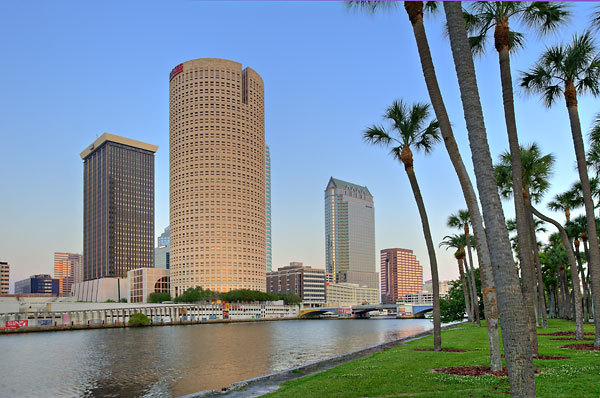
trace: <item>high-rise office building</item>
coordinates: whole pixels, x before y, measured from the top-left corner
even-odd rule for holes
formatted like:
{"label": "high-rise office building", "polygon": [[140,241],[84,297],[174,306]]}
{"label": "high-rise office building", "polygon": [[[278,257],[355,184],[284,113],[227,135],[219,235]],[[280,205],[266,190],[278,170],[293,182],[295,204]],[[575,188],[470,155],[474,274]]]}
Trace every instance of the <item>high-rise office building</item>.
{"label": "high-rise office building", "polygon": [[242,70],[241,64],[229,60],[207,58],[188,61],[176,66],[170,73],[170,158],[171,286],[172,296],[177,296],[189,288],[197,286],[221,292],[237,289],[266,290],[266,215],[264,111],[264,92],[262,78],[249,67]]}
{"label": "high-rise office building", "polygon": [[9,262],[0,262],[0,294],[8,294],[9,292],[9,285],[10,267],[8,263]]}
{"label": "high-rise office building", "polygon": [[304,266],[302,262],[291,262],[289,266],[281,267],[278,270],[267,273],[267,292],[275,294],[289,293],[297,295],[301,298],[304,305],[321,305],[325,303],[326,296],[325,294],[326,290],[325,271],[322,269],[315,269],[309,266]]}
{"label": "high-rise office building", "polygon": [[75,279],[77,268],[82,269],[83,258],[81,254],[73,253],[68,253],[54,252],[54,278],[59,280],[59,296],[71,296],[71,288],[74,283],[81,282],[81,280],[77,281]]}
{"label": "high-rise office building", "polygon": [[14,294],[50,294],[54,296],[59,296],[59,290],[60,282],[58,279],[54,279],[51,275],[43,274],[35,275],[20,281],[16,281],[14,287]]}
{"label": "high-rise office building", "polygon": [[167,226],[164,230],[162,234],[157,238],[157,246],[165,246],[170,244],[170,226]]}
{"label": "high-rise office building", "polygon": [[170,228],[171,227],[167,226],[162,234],[158,238],[158,245],[155,249],[154,254],[154,268],[170,269]]}
{"label": "high-rise office building", "polygon": [[336,283],[353,283],[371,288],[379,288],[378,274],[376,270],[375,238],[374,229],[374,210],[373,197],[366,186],[361,186],[331,177],[325,191],[325,229],[326,251],[326,272],[332,274]]}
{"label": "high-rise office building", "polygon": [[270,147],[266,144],[266,172],[265,176],[266,180],[266,268],[267,272],[272,272],[272,248],[271,225],[271,168]]}
{"label": "high-rise office building", "polygon": [[84,281],[108,277],[127,278],[127,271],[138,268],[153,267],[154,231],[154,153],[158,150],[157,146],[110,134],[105,133],[81,153],[84,165]]}
{"label": "high-rise office building", "polygon": [[382,302],[387,303],[396,303],[396,301],[404,299],[405,295],[420,292],[423,288],[423,268],[418,261],[412,250],[398,248],[382,249],[380,253],[381,269],[381,290]]}

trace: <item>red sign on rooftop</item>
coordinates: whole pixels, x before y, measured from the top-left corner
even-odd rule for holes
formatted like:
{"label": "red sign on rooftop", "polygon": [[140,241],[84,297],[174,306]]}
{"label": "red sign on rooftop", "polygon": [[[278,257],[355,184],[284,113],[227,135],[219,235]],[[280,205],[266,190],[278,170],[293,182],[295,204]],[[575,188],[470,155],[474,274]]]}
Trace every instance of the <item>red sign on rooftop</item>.
{"label": "red sign on rooftop", "polygon": [[169,81],[170,81],[176,76],[183,71],[183,64],[180,64],[175,67],[174,67],[170,73],[170,77]]}

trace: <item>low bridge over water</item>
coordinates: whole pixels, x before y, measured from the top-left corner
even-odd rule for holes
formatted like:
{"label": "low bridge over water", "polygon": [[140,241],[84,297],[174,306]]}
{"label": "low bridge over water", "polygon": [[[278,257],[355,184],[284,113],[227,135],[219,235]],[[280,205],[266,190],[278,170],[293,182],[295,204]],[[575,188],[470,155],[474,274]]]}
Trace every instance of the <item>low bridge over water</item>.
{"label": "low bridge over water", "polygon": [[404,303],[400,302],[396,304],[374,304],[358,305],[350,307],[321,307],[302,309],[299,314],[300,317],[316,317],[326,315],[336,315],[343,318],[367,318],[370,311],[392,310],[397,313],[399,318],[408,318],[423,317],[425,313],[432,311],[432,302]]}

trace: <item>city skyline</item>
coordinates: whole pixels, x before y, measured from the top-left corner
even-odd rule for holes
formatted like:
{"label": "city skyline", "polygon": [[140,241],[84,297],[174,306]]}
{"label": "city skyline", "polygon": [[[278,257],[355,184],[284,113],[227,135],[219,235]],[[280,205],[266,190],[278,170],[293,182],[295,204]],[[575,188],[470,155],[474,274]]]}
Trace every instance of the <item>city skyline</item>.
{"label": "city skyline", "polygon": [[[76,154],[104,130],[168,147],[168,95],[164,77],[179,62],[200,57],[219,57],[237,60],[260,70],[268,88],[266,100],[266,133],[272,151],[274,268],[295,259],[324,269],[322,214],[322,183],[330,175],[367,185],[377,196],[376,250],[397,246],[412,248],[429,276],[426,252],[415,208],[411,201],[408,184],[396,162],[362,143],[361,133],[365,126],[380,119],[382,110],[395,98],[428,101],[417,58],[405,59],[403,53],[417,53],[412,40],[401,40],[393,53],[389,43],[412,34],[402,9],[387,15],[372,16],[346,11],[342,3],[262,4],[190,2],[181,5],[183,21],[164,21],[169,6],[151,3],[142,11],[145,23],[133,29],[127,19],[140,14],[138,6],[124,4],[121,17],[113,19],[113,30],[107,32],[102,18],[114,18],[109,6],[71,3],[56,8],[42,2],[35,9],[19,4],[5,4],[0,27],[5,36],[18,29],[24,33],[7,44],[6,57],[19,60],[19,69],[7,62],[0,67],[5,94],[0,104],[5,111],[3,134],[6,143],[0,149],[0,168],[13,171],[5,177],[6,193],[0,200],[1,208],[10,209],[3,218],[7,226],[0,236],[0,260],[11,263],[11,284],[30,275],[51,272],[54,251],[82,252],[82,194],[80,161]],[[545,110],[537,99],[518,94],[515,99],[521,142],[538,141],[544,151],[556,154],[558,161],[545,202],[576,180],[568,122],[563,108]],[[428,159],[416,155],[416,172],[422,181],[423,196],[431,215],[432,233],[436,242],[452,231],[445,226],[447,215],[465,206],[445,152],[440,145]],[[495,110],[502,108],[496,59],[489,54],[476,60],[483,98],[494,160],[507,148],[504,120]],[[472,171],[448,45],[437,39],[432,50],[443,94],[448,98],[449,112],[468,170]],[[168,224],[168,150],[157,153],[156,235]],[[573,3],[573,24],[543,42],[552,45],[587,24],[590,5]],[[526,52],[517,53],[512,61],[515,72],[529,68],[544,46],[529,33]],[[441,279],[456,278],[455,262],[451,253],[437,249]],[[583,128],[586,132],[597,109],[595,100],[586,95],[579,100]],[[240,27],[249,15],[257,21],[257,29],[245,33],[248,43],[239,44]],[[440,16],[425,19],[432,38],[443,36]],[[191,39],[219,32],[219,41],[197,44]],[[134,75],[122,72],[137,67],[141,58],[148,58]],[[385,61],[372,62],[376,54],[389,54]],[[38,57],[45,58],[45,69],[36,67]],[[27,115],[31,106],[39,110],[34,119]],[[231,26],[217,26],[225,14]],[[85,19],[89,13],[99,16],[98,22]],[[513,214],[510,201],[504,205],[508,216]],[[40,204],[37,198],[41,190],[47,199]],[[53,227],[59,222],[63,227],[58,234]],[[81,34],[72,36],[70,28],[77,28]],[[311,56],[321,60],[318,68]],[[195,25],[200,14],[204,23]],[[315,29],[305,32],[309,22]],[[552,140],[548,140],[548,131],[554,132]],[[289,73],[293,67],[303,73]],[[281,55],[273,59],[275,49]]]}

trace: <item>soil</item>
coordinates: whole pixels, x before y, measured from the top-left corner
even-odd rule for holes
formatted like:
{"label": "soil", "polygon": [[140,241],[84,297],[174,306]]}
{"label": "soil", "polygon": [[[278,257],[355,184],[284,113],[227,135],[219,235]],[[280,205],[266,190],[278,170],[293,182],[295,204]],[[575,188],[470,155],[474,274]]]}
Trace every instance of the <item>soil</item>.
{"label": "soil", "polygon": [[[487,375],[502,377],[508,376],[507,369],[505,365],[501,371],[491,371],[491,368],[488,366],[462,366],[458,367],[444,367],[431,370],[436,373],[442,373],[454,375],[479,377]],[[536,368],[535,373],[536,374],[540,373]]]}
{"label": "soil", "polygon": [[[549,356],[539,355],[535,355],[534,354],[533,359],[542,360],[556,360],[569,359],[569,357],[559,356]],[[500,356],[503,358],[505,358],[504,354]]]}
{"label": "soil", "polygon": [[583,350],[596,351],[600,351],[600,347],[596,347],[595,348],[593,344],[572,344],[568,345],[558,347],[560,348],[571,349]]}
{"label": "soil", "polygon": [[[540,336],[574,336],[577,334],[574,332],[554,332],[556,333],[544,334],[537,334]],[[594,333],[584,333],[584,335],[594,335]]]}
{"label": "soil", "polygon": [[551,338],[548,340],[559,341],[593,341],[593,339],[589,338],[585,338],[582,340],[578,340],[574,337],[559,337],[557,338]]}
{"label": "soil", "polygon": [[[468,350],[454,349],[441,349],[441,350],[437,352],[468,352]],[[418,349],[414,349],[414,351],[434,351],[434,349],[432,348],[416,348]]]}

